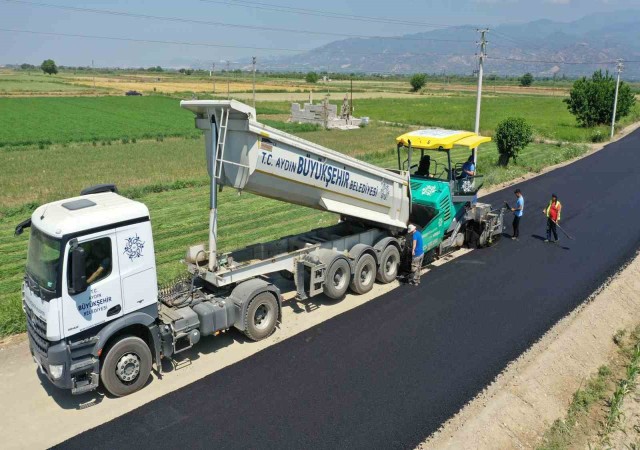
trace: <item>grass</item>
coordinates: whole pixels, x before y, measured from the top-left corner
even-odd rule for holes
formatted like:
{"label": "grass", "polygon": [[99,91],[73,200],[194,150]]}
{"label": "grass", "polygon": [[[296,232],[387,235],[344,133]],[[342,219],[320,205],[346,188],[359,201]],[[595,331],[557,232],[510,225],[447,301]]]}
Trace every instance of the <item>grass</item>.
{"label": "grass", "polygon": [[41,73],[33,72],[35,73],[0,73],[0,95],[15,94],[25,95],[23,94],[61,93],[66,94],[83,92],[93,90],[86,86],[75,86],[67,83],[58,77],[45,75]]}
{"label": "grass", "polygon": [[[608,136],[608,126],[602,126],[591,129],[578,127],[574,117],[568,111],[566,105],[560,97],[502,95],[484,97],[482,103],[481,134],[492,135],[498,123],[509,116],[523,117],[533,128],[536,135],[550,139],[574,142],[589,142],[596,129]],[[476,99],[469,96],[433,97],[415,99],[361,99],[356,104],[355,116],[367,116],[375,119],[417,125],[472,130],[474,125]],[[619,125],[624,125],[640,119],[640,105],[636,104],[632,114],[621,121]]]}
{"label": "grass", "polygon": [[[624,419],[623,404],[625,398],[636,387],[637,377],[640,372],[640,325],[627,337],[626,330],[617,330],[612,339],[618,345],[620,358],[614,358],[609,365],[601,366],[596,374],[589,379],[586,384],[575,392],[564,419],[557,419],[544,434],[539,450],[558,450],[572,448],[593,448],[594,439],[599,442],[594,448],[609,448],[609,434],[615,430]],[[595,408],[602,405],[605,408]]]}
{"label": "grass", "polygon": [[544,433],[542,445],[537,448],[540,450],[558,450],[568,448],[572,442],[576,425],[581,420],[586,416],[593,405],[604,400],[606,397],[611,376],[611,369],[607,366],[602,366],[598,369],[598,373],[587,381],[584,388],[578,389],[574,394],[568,409],[567,416],[563,419],[557,419],[550,428]]}
{"label": "grass", "polygon": [[0,98],[0,110],[4,112],[0,117],[0,147],[9,146],[39,145],[43,147],[56,143],[63,143],[83,141],[94,141],[110,142],[124,137],[140,139],[162,136],[197,136],[201,133],[193,127],[193,114],[181,109],[177,100],[160,96],[128,97],[116,97]]}

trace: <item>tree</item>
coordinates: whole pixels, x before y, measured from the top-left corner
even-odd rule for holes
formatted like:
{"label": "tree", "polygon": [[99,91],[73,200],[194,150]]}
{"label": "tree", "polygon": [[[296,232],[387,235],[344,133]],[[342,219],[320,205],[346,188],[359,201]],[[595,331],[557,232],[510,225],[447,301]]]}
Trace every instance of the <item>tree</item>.
{"label": "tree", "polygon": [[520,85],[524,87],[527,87],[532,85],[534,80],[534,78],[532,74],[528,72],[527,71],[520,79]]}
{"label": "tree", "polygon": [[426,82],[426,75],[424,74],[415,74],[410,78],[410,83],[412,87],[412,92],[417,92],[425,86]]}
{"label": "tree", "polygon": [[[580,125],[586,127],[609,123],[612,117],[616,80],[608,71],[604,73],[600,70],[593,73],[591,80],[584,77],[574,82],[573,86],[570,92],[570,97],[564,100],[568,107],[569,111],[573,114]],[[619,88],[616,119],[627,116],[635,103],[635,98],[629,86],[621,81]]]}
{"label": "tree", "polygon": [[308,72],[306,75],[305,79],[307,83],[317,83],[317,82],[319,78],[318,74],[314,72]]}
{"label": "tree", "polygon": [[517,162],[518,153],[522,150],[532,141],[533,135],[532,129],[523,118],[509,117],[498,124],[495,134],[495,137],[499,153],[500,153],[499,164],[503,166],[508,165],[510,159],[513,158],[514,162]]}
{"label": "tree", "polygon": [[45,74],[49,74],[49,75],[58,73],[58,69],[55,62],[51,59],[46,59],[41,65],[41,69]]}

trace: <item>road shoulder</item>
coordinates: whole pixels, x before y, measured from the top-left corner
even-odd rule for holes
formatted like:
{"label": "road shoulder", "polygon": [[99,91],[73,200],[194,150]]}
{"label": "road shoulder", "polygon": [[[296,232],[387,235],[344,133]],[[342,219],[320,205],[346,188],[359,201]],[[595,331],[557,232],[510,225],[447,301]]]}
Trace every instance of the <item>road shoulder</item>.
{"label": "road shoulder", "polygon": [[619,350],[612,338],[617,330],[634,327],[640,315],[640,255],[636,254],[634,259],[610,279],[583,304],[559,322],[525,353],[509,365],[495,381],[466,406],[455,416],[445,423],[441,429],[420,445],[419,449],[492,448],[533,448],[539,445],[544,433],[554,420],[564,417],[574,392],[582,386],[587,378],[610,359]]}

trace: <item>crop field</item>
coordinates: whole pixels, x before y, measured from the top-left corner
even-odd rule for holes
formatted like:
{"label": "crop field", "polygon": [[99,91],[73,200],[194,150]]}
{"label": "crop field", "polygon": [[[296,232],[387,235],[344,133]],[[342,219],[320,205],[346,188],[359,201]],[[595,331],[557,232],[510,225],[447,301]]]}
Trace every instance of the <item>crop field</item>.
{"label": "crop field", "polygon": [[64,142],[116,140],[124,137],[132,139],[178,136],[196,136],[200,134],[194,129],[192,114],[179,108],[178,100],[160,96],[142,97],[124,97],[116,97],[12,98],[0,98],[0,110],[4,112],[0,117],[0,146],[38,145]]}
{"label": "crop field", "polygon": [[81,93],[91,90],[85,86],[75,86],[58,77],[53,77],[39,73],[30,74],[26,73],[0,72],[0,95],[23,95],[32,94],[36,95],[47,94],[62,94],[66,95],[76,93]]}

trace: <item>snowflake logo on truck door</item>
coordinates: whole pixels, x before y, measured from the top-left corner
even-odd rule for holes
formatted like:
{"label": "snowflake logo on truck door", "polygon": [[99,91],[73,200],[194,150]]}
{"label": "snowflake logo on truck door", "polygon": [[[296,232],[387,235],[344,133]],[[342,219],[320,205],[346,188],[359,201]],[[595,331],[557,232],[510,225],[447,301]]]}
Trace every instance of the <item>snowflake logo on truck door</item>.
{"label": "snowflake logo on truck door", "polygon": [[145,244],[136,233],[136,235],[131,237],[126,238],[125,242],[126,242],[124,250],[124,254],[132,261],[142,256],[142,251]]}

